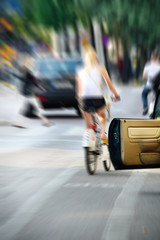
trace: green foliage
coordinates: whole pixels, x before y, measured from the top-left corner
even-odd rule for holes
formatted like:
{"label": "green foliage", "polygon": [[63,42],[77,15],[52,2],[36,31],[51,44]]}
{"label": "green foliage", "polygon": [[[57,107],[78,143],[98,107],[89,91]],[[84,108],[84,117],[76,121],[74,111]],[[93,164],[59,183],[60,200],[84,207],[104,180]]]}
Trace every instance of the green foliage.
{"label": "green foliage", "polygon": [[35,35],[38,35],[38,31],[40,31],[40,35],[44,35],[40,29],[44,28],[47,29],[54,28],[57,32],[64,28],[64,26],[70,25],[71,26],[75,26],[75,21],[79,20],[87,28],[89,28],[89,22],[91,18],[96,18],[100,22],[105,21],[107,24],[108,32],[110,36],[121,40],[124,45],[128,42],[144,49],[152,48],[160,42],[160,30],[159,26],[160,20],[159,8],[160,4],[160,0],[123,0],[50,0],[22,0],[23,6],[23,17],[14,17],[14,23],[18,32],[24,32]]}
{"label": "green foliage", "polygon": [[160,17],[159,10],[160,4],[160,0],[154,0],[156,1],[148,0],[133,0],[135,1],[127,0],[107,0],[102,2],[102,4],[100,4],[99,17],[106,20],[108,26],[109,34],[113,36],[121,38],[122,42],[130,41],[130,43],[134,44],[140,47],[143,45],[144,49],[151,48],[160,42],[160,27],[159,29]]}

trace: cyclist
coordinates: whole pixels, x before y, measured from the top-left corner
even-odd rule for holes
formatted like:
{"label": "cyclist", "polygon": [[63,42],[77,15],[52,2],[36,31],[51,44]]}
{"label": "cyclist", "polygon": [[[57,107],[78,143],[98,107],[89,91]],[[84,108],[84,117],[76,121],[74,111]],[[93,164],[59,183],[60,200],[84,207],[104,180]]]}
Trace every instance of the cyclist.
{"label": "cyclist", "polygon": [[[111,91],[114,95],[114,99],[115,101],[120,100],[120,96],[119,96],[110,79],[107,71],[106,68],[98,63],[97,55],[96,54],[92,47],[88,46],[84,54],[83,61],[84,61],[84,65],[82,69],[80,69],[77,73],[77,97],[79,104],[80,109],[85,122],[85,129],[86,135],[90,134],[90,131],[92,127],[92,117],[91,113],[93,110],[97,113],[100,120],[101,128],[101,138],[102,140],[107,139],[106,132],[105,134],[107,120],[105,111],[106,109],[106,105],[104,97],[101,88],[102,90],[102,77],[104,78],[106,83]],[[85,134],[84,137],[85,139]]]}

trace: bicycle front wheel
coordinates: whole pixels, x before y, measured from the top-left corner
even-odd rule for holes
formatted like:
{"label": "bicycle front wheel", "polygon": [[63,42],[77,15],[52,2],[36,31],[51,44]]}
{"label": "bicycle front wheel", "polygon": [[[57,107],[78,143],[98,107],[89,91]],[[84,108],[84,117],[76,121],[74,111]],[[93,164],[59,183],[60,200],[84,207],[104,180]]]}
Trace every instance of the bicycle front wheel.
{"label": "bicycle front wheel", "polygon": [[109,171],[111,166],[111,162],[109,158],[108,160],[103,161],[103,166],[105,170],[105,171]]}
{"label": "bicycle front wheel", "polygon": [[85,154],[85,163],[87,171],[90,175],[93,175],[95,173],[97,166],[97,155],[87,147],[84,148]]}

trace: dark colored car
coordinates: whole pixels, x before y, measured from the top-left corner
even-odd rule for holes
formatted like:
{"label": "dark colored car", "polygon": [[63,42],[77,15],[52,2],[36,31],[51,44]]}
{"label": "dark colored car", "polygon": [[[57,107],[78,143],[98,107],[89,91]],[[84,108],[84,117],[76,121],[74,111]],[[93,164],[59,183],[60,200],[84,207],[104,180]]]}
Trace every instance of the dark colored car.
{"label": "dark colored car", "polygon": [[160,168],[160,85],[158,89],[157,87],[155,104],[154,106],[153,119],[113,119],[110,125],[109,130],[109,147],[110,157],[114,167],[117,170],[124,169],[147,168]]}
{"label": "dark colored car", "polygon": [[36,64],[36,68],[35,70],[37,77],[37,78],[41,79],[40,84],[46,89],[46,93],[38,90],[35,91],[37,97],[41,102],[42,105],[44,109],[67,108],[75,108],[79,116],[80,114],[80,110],[79,112],[78,104],[76,98],[76,69],[82,66],[82,60],[80,59],[71,59],[59,60],[52,58],[42,58],[44,59],[39,59]]}

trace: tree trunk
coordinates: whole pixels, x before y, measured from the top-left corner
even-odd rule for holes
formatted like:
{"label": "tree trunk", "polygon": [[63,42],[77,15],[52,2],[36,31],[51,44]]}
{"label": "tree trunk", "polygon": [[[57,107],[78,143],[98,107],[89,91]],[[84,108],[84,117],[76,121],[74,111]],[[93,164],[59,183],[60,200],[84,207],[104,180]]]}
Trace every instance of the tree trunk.
{"label": "tree trunk", "polygon": [[119,40],[116,38],[113,39],[115,40],[116,51],[117,63],[119,59]]}
{"label": "tree trunk", "polygon": [[118,70],[119,75],[118,78],[120,78],[120,79],[123,83],[124,79],[123,75],[124,73],[123,68],[124,68],[123,64],[123,60],[121,56],[120,58],[119,47],[119,39],[115,37],[114,39],[116,48],[116,66]]}
{"label": "tree trunk", "polygon": [[69,40],[69,36],[67,28],[65,24],[63,26],[64,36],[65,46],[65,50],[69,55],[71,51],[70,52]]}
{"label": "tree trunk", "polygon": [[[106,47],[103,43],[103,42],[102,40],[103,51],[105,63],[105,66],[107,70],[110,77],[111,78],[110,70],[109,67],[108,56],[108,52]],[[101,24],[100,24],[102,36],[106,35],[105,34],[103,23],[101,21]]]}
{"label": "tree trunk", "polygon": [[145,63],[146,63],[147,59],[147,51],[142,47],[140,48],[141,62],[140,60],[141,64],[141,73],[143,71]]}
{"label": "tree trunk", "polygon": [[94,31],[93,24],[91,19],[89,19],[90,32],[91,36],[91,42],[92,46],[96,51],[96,46],[95,42]]}
{"label": "tree trunk", "polygon": [[129,55],[129,45],[127,40],[123,45],[124,53],[123,68],[123,81],[126,85],[127,84],[132,76],[131,63]]}
{"label": "tree trunk", "polygon": [[77,46],[75,46],[78,53],[80,54],[80,39],[78,26],[76,21],[73,22],[74,26],[75,34],[76,42],[75,45]]}

